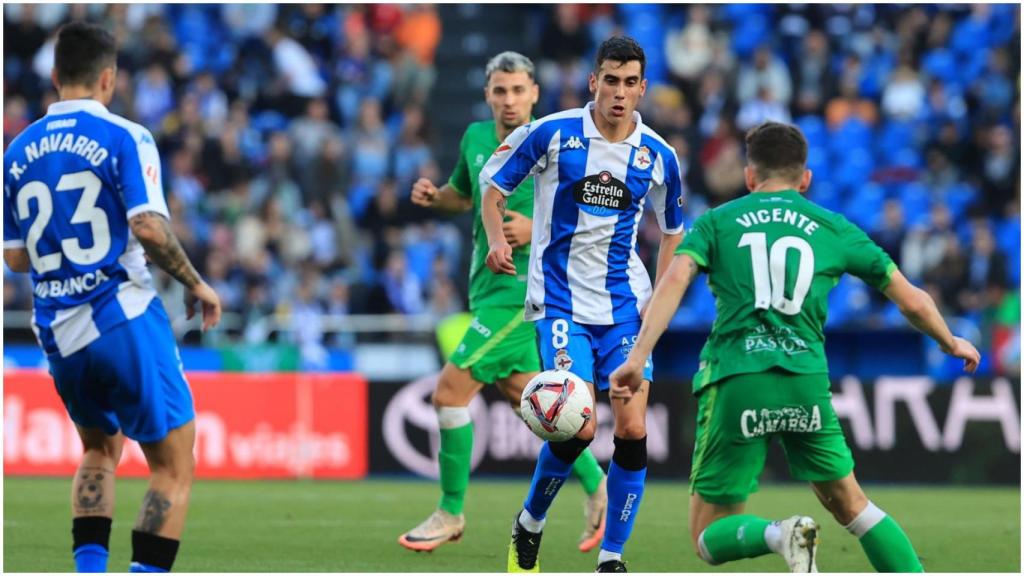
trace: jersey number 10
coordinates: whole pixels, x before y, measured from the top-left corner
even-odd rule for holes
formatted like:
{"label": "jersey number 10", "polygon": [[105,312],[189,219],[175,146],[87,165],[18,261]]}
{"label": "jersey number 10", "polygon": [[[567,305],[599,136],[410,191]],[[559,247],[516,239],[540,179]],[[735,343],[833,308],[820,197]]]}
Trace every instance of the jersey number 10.
{"label": "jersey number 10", "polygon": [[[762,232],[748,232],[741,236],[738,247],[750,246],[753,272],[755,308],[765,310],[772,308],[785,315],[795,315],[799,313],[812,281],[814,269],[814,253],[807,241],[797,236],[784,236],[773,242],[769,252],[766,234]],[[797,270],[797,276],[791,300],[785,297],[787,253],[791,248],[799,252],[799,264]]]}
{"label": "jersey number 10", "polygon": [[[78,237],[61,239],[61,251],[71,262],[81,265],[95,264],[105,258],[111,246],[109,222],[106,212],[95,205],[103,185],[100,180],[91,170],[62,175],[55,190],[61,192],[81,189],[83,193],[71,220],[71,224],[90,224],[94,244],[89,248],[83,248]],[[42,255],[38,254],[38,244],[53,214],[53,198],[49,187],[42,181],[28,182],[19,192],[17,202],[19,219],[26,220],[30,217],[29,202],[33,197],[37,201],[38,215],[29,228],[26,240],[26,247],[33,266],[40,275],[60,268],[63,255],[59,252]]]}

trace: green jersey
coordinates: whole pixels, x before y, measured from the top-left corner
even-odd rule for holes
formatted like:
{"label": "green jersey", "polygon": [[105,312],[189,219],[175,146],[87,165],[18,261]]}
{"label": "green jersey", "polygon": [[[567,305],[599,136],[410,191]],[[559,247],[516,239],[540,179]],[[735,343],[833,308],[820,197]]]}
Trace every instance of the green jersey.
{"label": "green jersey", "polygon": [[[493,307],[523,307],[525,302],[527,273],[529,260],[529,244],[513,249],[513,259],[518,275],[495,274],[488,269],[485,264],[489,246],[480,215],[481,190],[479,176],[485,164],[500,144],[496,132],[496,123],[492,120],[470,124],[462,137],[458,161],[448,183],[460,196],[473,199],[473,237],[474,247],[470,272],[469,301],[471,310]],[[533,178],[522,181],[515,194],[507,198],[507,208],[532,218],[534,191]]]}
{"label": "green jersey", "polygon": [[775,368],[803,374],[828,373],[824,347],[824,325],[826,320],[828,294],[844,273],[851,273],[877,289],[884,291],[896,267],[888,255],[856,226],[843,217],[811,202],[794,189],[768,193],[753,193],[710,210],[698,218],[675,253],[690,255],[708,275],[707,281],[716,299],[716,319],[700,357],[700,368],[694,380],[694,392],[731,375],[761,372]]}

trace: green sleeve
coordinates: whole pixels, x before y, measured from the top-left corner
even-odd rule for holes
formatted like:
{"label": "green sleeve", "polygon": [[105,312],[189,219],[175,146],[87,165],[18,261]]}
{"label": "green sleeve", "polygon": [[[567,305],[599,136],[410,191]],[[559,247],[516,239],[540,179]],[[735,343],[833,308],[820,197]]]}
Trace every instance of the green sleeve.
{"label": "green sleeve", "polygon": [[714,230],[712,216],[710,209],[696,220],[690,230],[685,233],[683,240],[676,250],[676,254],[686,254],[692,257],[702,269],[708,269],[712,263],[712,255],[714,243]]}
{"label": "green sleeve", "polygon": [[469,129],[467,129],[460,142],[458,158],[457,163],[447,183],[461,196],[465,198],[472,198],[472,186],[470,174],[465,151],[469,134]]}
{"label": "green sleeve", "polygon": [[852,274],[878,290],[882,292],[887,287],[897,266],[883,249],[870,239],[864,231],[846,220],[841,242],[845,254],[846,272]]}

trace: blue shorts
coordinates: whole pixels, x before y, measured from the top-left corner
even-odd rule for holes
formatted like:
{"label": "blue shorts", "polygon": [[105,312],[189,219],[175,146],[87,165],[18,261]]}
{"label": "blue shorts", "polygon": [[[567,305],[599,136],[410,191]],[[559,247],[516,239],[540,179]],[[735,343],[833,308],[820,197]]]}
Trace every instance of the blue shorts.
{"label": "blue shorts", "polygon": [[49,356],[50,372],[55,381],[57,390],[72,420],[81,427],[101,429],[111,436],[122,430],[126,436],[140,442],[154,442],[164,439],[168,432],[189,422],[194,418],[192,394],[184,375],[176,343],[165,311],[159,299],[154,298],[144,313],[113,328],[81,350],[64,359],[57,354]]}
{"label": "blue shorts", "polygon": [[[613,325],[593,325],[579,324],[569,319],[557,318],[546,318],[536,322],[542,363],[545,370],[558,369],[568,370],[603,391],[609,389],[609,375],[624,362],[632,349],[641,325],[639,320]],[[653,371],[653,361],[649,356],[644,368],[644,378],[651,382]]]}

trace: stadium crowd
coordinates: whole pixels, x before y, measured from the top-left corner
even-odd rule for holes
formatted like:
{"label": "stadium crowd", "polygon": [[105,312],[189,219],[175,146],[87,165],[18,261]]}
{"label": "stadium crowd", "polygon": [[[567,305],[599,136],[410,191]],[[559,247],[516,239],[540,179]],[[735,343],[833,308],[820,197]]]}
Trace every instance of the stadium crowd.
{"label": "stadium crowd", "polygon": [[[162,152],[164,182],[175,231],[200,271],[242,321],[232,335],[256,343],[268,337],[270,316],[289,319],[299,343],[344,344],[322,330],[322,314],[430,314],[440,318],[464,308],[465,271],[460,265],[472,244],[451,221],[415,207],[408,200],[410,186],[418,177],[444,182],[430,121],[437,49],[443,37],[437,5],[228,4],[8,5],[4,5],[4,146],[57,98],[50,81],[55,32],[64,22],[83,18],[109,25],[120,42],[118,92],[110,110],[150,127]],[[593,50],[612,33],[630,34],[647,49],[648,93],[641,107],[645,119],[678,151],[689,190],[687,220],[743,193],[743,131],[766,119],[793,121],[802,128],[810,143],[811,199],[847,215],[888,251],[911,280],[928,288],[945,313],[959,318],[954,328],[982,344],[994,373],[1020,373],[1020,10],[1014,5],[575,5],[523,6],[532,24],[520,51],[536,59],[542,98],[536,116],[585,103]],[[856,279],[846,277],[832,293],[830,327],[883,328],[905,324],[895,308]],[[697,283],[673,322],[675,327],[706,327],[714,320],[713,298],[704,283]],[[4,309],[31,309],[31,292],[27,277],[5,271]],[[659,234],[654,219],[646,219],[642,256],[652,264]],[[181,300],[174,282],[157,275],[172,316]]]}

